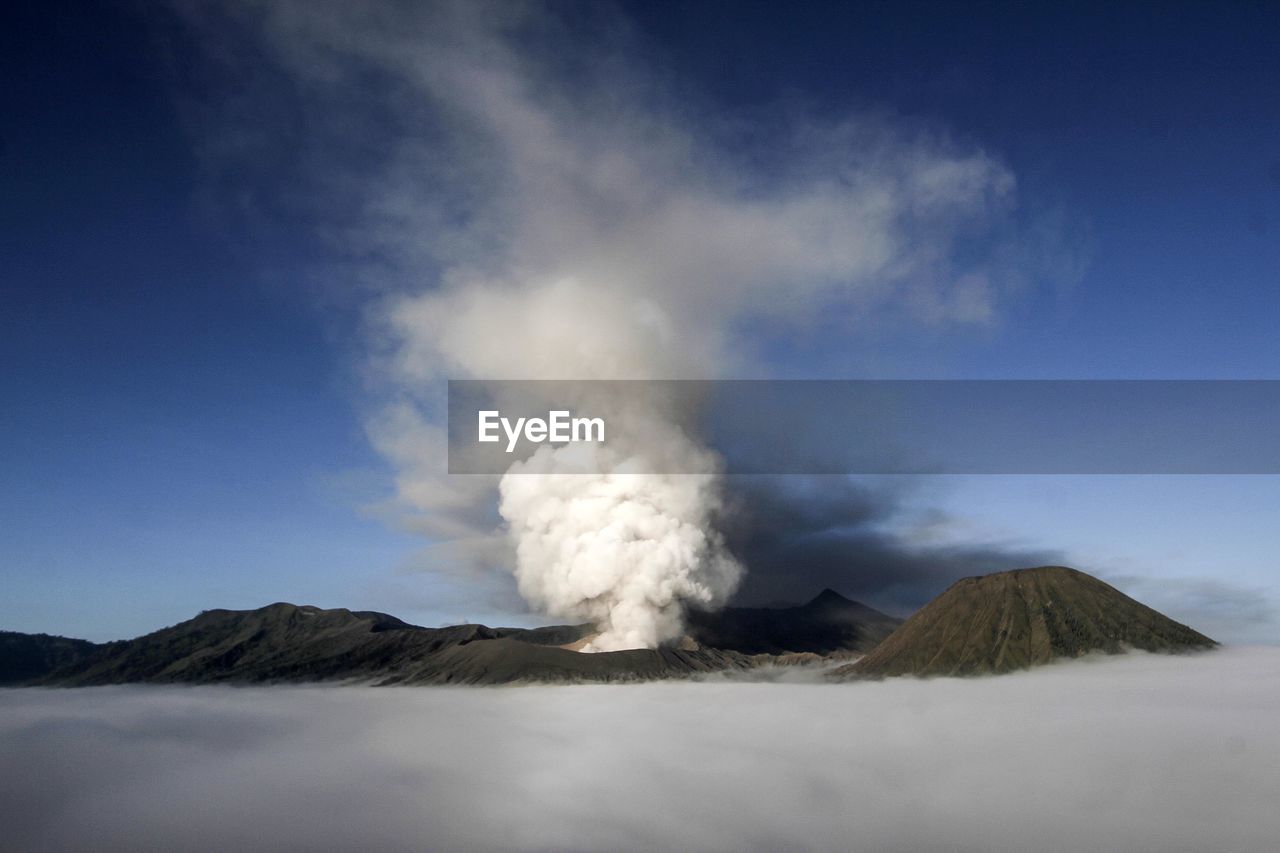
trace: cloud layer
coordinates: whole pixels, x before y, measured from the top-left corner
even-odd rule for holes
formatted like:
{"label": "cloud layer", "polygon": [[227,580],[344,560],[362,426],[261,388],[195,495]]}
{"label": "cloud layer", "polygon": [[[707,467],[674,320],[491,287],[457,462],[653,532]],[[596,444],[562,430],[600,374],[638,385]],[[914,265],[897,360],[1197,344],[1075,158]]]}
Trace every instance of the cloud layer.
{"label": "cloud layer", "polygon": [[637,686],[474,689],[187,689],[0,690],[0,801],[5,804],[4,848],[27,850],[581,849],[834,850],[1270,850],[1280,829],[1280,741],[1272,718],[1280,696],[1280,650],[1241,648],[1188,657],[1130,656],[1073,662],[999,678],[830,685],[783,683],[666,683]]}

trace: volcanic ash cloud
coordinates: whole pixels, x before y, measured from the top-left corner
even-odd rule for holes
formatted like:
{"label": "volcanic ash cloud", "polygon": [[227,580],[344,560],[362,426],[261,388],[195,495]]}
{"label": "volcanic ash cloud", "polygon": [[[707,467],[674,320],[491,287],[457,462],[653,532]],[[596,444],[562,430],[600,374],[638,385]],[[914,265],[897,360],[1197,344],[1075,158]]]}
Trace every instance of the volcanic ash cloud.
{"label": "volcanic ash cloud", "polygon": [[[308,196],[308,216],[320,219],[368,298],[375,384],[390,400],[370,421],[373,440],[398,468],[397,493],[409,521],[439,545],[454,542],[460,570],[480,574],[512,565],[520,591],[534,607],[564,619],[594,619],[602,628],[598,648],[648,647],[679,635],[685,606],[714,607],[730,595],[742,571],[724,549],[716,524],[721,502],[716,456],[697,436],[678,430],[680,412],[646,411],[618,400],[580,401],[593,417],[622,406],[610,423],[609,451],[592,460],[593,475],[572,475],[574,456],[548,449],[497,482],[445,476],[442,379],[677,379],[766,374],[751,352],[760,336],[790,336],[814,323],[864,323],[883,307],[926,324],[991,322],[1002,294],[1020,285],[1022,252],[1005,250],[1016,181],[998,160],[922,127],[875,115],[816,118],[784,109],[745,133],[743,124],[655,71],[608,13],[562,21],[547,6],[500,3],[333,4],[281,2],[251,14],[235,6],[196,21],[216,63],[242,55],[276,64],[226,116],[231,131],[218,150],[245,150],[245,116],[301,116],[307,131],[288,138],[298,150],[271,162],[297,163],[287,191]],[[232,50],[227,40],[258,38],[268,49]],[[493,530],[495,501],[506,529]]]}

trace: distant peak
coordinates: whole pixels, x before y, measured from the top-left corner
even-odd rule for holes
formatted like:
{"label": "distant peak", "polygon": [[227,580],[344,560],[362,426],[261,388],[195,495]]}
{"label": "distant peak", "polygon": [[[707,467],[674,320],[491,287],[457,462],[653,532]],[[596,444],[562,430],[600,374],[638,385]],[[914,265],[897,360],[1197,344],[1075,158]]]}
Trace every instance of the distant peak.
{"label": "distant peak", "polygon": [[809,602],[806,606],[814,606],[838,604],[854,604],[851,600],[843,596],[830,588],[824,588],[818,595]]}

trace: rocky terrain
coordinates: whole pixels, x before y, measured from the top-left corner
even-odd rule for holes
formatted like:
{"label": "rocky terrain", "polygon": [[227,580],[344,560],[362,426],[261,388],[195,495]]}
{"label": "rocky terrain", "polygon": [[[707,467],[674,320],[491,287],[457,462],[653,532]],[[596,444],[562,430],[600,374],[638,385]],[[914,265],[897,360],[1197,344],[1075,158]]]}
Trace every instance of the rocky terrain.
{"label": "rocky terrain", "polygon": [[469,624],[437,628],[419,627],[383,613],[277,603],[251,611],[209,610],[185,622],[134,639],[101,644],[47,635],[0,633],[0,685],[78,686],[132,683],[226,683],[499,684],[529,682],[624,682],[686,677],[772,665],[822,664],[835,679],[1002,673],[1095,652],[1115,653],[1130,649],[1172,653],[1213,647],[1214,641],[1134,600],[1096,578],[1070,568],[1049,566],[961,579],[904,622],[827,589],[804,605],[774,608],[734,608],[689,614],[687,635],[661,648],[598,653],[578,652],[592,637],[592,625],[506,628]]}
{"label": "rocky terrain", "polygon": [[193,619],[135,639],[100,644],[11,633],[2,653],[6,683],[75,686],[129,683],[250,683],[342,681],[379,684],[496,684],[516,682],[633,681],[683,677],[706,672],[748,669],[785,658],[785,663],[839,653],[852,655],[865,651],[890,633],[899,621],[828,591],[804,606],[769,610],[727,608],[716,614],[699,614],[682,642],[655,649],[586,654],[566,648],[590,634],[591,626],[557,626],[533,629],[495,628],[473,624],[434,628],[411,625],[384,613],[278,604],[250,611],[208,610]]}

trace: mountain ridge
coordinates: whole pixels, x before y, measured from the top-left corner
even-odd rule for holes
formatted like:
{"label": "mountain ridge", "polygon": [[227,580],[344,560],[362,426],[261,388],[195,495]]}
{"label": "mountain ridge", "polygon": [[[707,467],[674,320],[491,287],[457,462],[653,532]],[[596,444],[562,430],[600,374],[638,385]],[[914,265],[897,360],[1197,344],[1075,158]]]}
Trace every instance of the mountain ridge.
{"label": "mountain ridge", "polygon": [[776,655],[806,653],[825,656],[838,652],[867,653],[891,633],[902,621],[827,588],[806,603],[789,608],[764,608],[730,607],[711,613],[692,611],[688,618],[688,634],[698,643],[747,653]]}
{"label": "mountain ridge", "polygon": [[188,620],[132,639],[95,644],[77,640],[77,655],[54,659],[29,652],[49,644],[28,643],[26,666],[1,683],[76,686],[129,683],[290,683],[320,681],[356,681],[379,684],[496,684],[523,681],[628,681],[680,677],[715,671],[748,669],[787,655],[855,654],[889,633],[897,620],[842,597],[827,597],[820,608],[803,606],[779,612],[763,651],[735,626],[741,609],[730,608],[702,619],[701,625],[711,631],[721,620],[731,627],[720,632],[717,646],[691,635],[677,643],[658,648],[584,654],[563,647],[595,630],[590,625],[495,629],[477,623],[434,628],[413,625],[386,613],[277,603],[250,610],[209,609]]}
{"label": "mountain ridge", "polygon": [[584,653],[575,650],[596,631],[590,624],[498,629],[474,623],[434,628],[413,625],[387,613],[276,603],[252,610],[207,609],[191,619],[133,639],[97,644],[68,638],[0,632],[0,684],[71,686],[136,683],[165,684],[348,682],[370,684],[500,684],[524,682],[620,682],[692,677],[705,673],[750,669],[771,664],[845,663],[826,671],[834,679],[1002,673],[1094,652],[1114,653],[1131,648],[1166,653],[1214,647],[1211,639],[1130,598],[1099,579],[1065,566],[1042,566],[959,579],[904,622],[825,588],[806,603],[785,608],[728,607],[716,612],[690,611],[685,636],[655,649]]}

